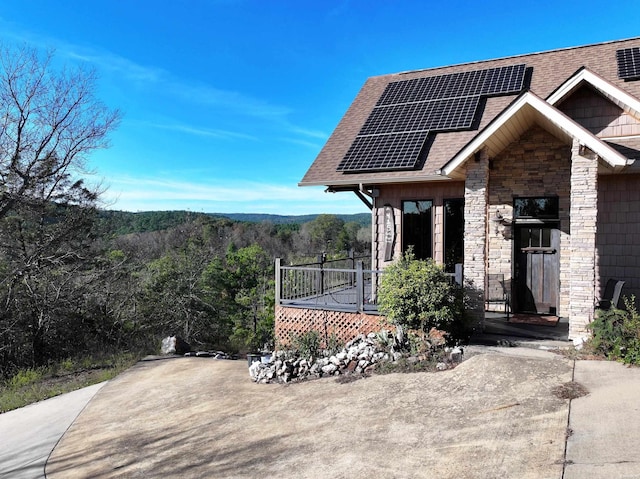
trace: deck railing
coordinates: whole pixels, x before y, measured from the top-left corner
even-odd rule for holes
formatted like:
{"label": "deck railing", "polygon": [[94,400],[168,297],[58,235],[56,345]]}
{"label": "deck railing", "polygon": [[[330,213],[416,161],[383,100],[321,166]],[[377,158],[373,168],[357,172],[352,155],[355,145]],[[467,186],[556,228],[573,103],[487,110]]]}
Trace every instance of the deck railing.
{"label": "deck railing", "polygon": [[[318,262],[289,266],[283,265],[280,259],[276,259],[276,304],[287,306],[314,309],[377,313],[377,293],[383,271],[370,269],[370,258],[351,258],[329,261],[319,258]],[[447,273],[452,282],[462,284],[462,265],[456,265],[456,273]]]}
{"label": "deck railing", "polygon": [[276,300],[277,304],[288,306],[345,311],[377,312],[375,296],[381,271],[365,269],[365,264],[371,264],[364,258],[347,258],[342,260],[330,261],[320,261],[304,265],[286,266],[282,264],[280,259],[276,259]]}

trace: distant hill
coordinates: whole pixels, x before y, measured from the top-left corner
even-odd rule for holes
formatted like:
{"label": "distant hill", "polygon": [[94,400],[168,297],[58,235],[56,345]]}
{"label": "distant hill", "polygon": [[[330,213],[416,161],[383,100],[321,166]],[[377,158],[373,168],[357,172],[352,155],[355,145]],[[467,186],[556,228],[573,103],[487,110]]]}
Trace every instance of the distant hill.
{"label": "distant hill", "polygon": [[[283,215],[263,214],[241,213],[212,213],[211,216],[218,217],[225,217],[237,221],[258,223],[267,221],[276,224],[303,224],[314,220],[318,215]],[[371,213],[360,213],[358,214],[340,214],[334,215],[346,222],[356,222],[364,226],[368,226],[371,221]]]}
{"label": "distant hill", "polygon": [[[115,234],[140,233],[168,229],[198,218],[227,219],[235,222],[256,223],[269,222],[274,224],[283,225],[289,224],[298,225],[312,221],[319,215],[280,215],[236,213],[232,214],[224,213],[197,213],[185,211],[163,211],[131,212],[103,210],[99,212],[99,230]],[[355,222],[363,226],[369,226],[371,222],[371,215],[367,213],[359,214],[336,215],[346,223]]]}

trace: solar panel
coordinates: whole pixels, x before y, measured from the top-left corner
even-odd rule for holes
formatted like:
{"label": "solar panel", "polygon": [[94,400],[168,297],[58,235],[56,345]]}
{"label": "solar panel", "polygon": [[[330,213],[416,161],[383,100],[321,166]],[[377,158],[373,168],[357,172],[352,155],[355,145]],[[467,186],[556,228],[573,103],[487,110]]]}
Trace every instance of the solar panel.
{"label": "solar panel", "polygon": [[616,52],[618,67],[618,74],[619,78],[627,80],[640,79],[640,47],[634,47],[618,50]]}
{"label": "solar panel", "polygon": [[380,106],[421,101],[427,101],[458,96],[495,95],[519,93],[523,88],[526,69],[526,64],[519,64],[510,66],[464,72],[393,82],[388,85],[375,106]]}
{"label": "solar panel", "polygon": [[489,96],[493,96],[518,93],[523,89],[525,80],[526,68],[525,63],[509,66],[485,70],[486,73],[481,94]]}
{"label": "solar panel", "polygon": [[471,127],[480,98],[480,96],[469,96],[428,101],[424,102],[408,103],[375,108],[359,132],[359,136],[410,131],[436,131],[457,130]]}
{"label": "solar panel", "polygon": [[428,136],[428,132],[405,132],[405,133],[364,136],[357,137],[338,167],[338,171],[347,171],[413,169],[420,160],[421,152]]}
{"label": "solar panel", "polygon": [[526,64],[519,64],[510,66],[462,72],[393,82],[388,84],[346,155],[337,167],[338,171],[348,172],[393,169],[414,169],[420,162],[420,157],[427,137],[438,132],[457,131],[472,128],[482,97],[519,93],[524,87]]}

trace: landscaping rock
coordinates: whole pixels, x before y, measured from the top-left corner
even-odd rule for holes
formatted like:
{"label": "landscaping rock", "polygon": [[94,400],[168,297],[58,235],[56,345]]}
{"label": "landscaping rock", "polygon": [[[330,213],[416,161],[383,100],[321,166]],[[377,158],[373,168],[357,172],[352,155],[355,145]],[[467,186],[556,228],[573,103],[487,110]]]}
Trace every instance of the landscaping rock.
{"label": "landscaping rock", "polygon": [[[347,374],[371,374],[380,362],[387,361],[392,361],[396,362],[403,358],[407,358],[408,362],[412,363],[429,359],[429,355],[425,353],[418,356],[408,356],[388,345],[384,335],[369,334],[368,336],[360,335],[348,342],[342,350],[332,355],[328,355],[317,358],[296,357],[294,352],[284,351],[275,351],[271,356],[270,360],[253,364],[250,369],[250,376],[257,383],[267,383],[275,381],[285,383],[328,376]],[[446,351],[445,361],[458,362],[462,360],[462,348],[455,348]],[[448,369],[449,365],[444,361],[437,365],[438,370]]]}
{"label": "landscaping rock", "polygon": [[334,364],[328,364],[330,365],[323,366],[321,369],[323,373],[327,374],[331,374],[337,371],[338,367]]}
{"label": "landscaping rock", "polygon": [[161,345],[161,353],[165,355],[174,354],[183,355],[191,351],[191,347],[188,343],[178,336],[170,336],[163,339]]}
{"label": "landscaping rock", "polygon": [[163,355],[176,354],[176,337],[174,336],[170,336],[165,338],[162,340],[161,348],[161,352]]}
{"label": "landscaping rock", "polygon": [[180,337],[176,335],[176,354],[183,355],[188,352],[191,351],[191,347],[189,343],[188,343]]}

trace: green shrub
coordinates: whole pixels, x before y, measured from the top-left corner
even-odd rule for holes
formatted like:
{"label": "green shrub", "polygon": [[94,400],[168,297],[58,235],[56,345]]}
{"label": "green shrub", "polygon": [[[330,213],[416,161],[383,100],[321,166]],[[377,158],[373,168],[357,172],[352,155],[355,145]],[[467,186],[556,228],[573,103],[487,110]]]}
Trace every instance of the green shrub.
{"label": "green shrub", "polygon": [[339,352],[344,348],[344,343],[340,340],[335,332],[333,332],[328,336],[327,341],[326,348],[328,356],[334,355]]}
{"label": "green shrub", "polygon": [[397,262],[386,268],[381,280],[378,296],[378,309],[393,324],[408,330],[420,330],[427,333],[433,328],[440,330],[450,331],[455,329],[454,324],[463,319],[463,305],[462,290],[457,285],[452,283],[441,267],[432,260],[416,260],[412,252],[408,252]]}
{"label": "green shrub", "polygon": [[8,387],[12,389],[17,389],[36,383],[42,379],[43,373],[41,369],[25,369],[15,374],[8,382]]}
{"label": "green shrub", "polygon": [[20,371],[4,382],[0,383],[0,413],[22,407],[26,405],[107,380],[111,379],[134,364],[140,358],[139,354],[125,352],[108,355],[99,354],[93,357],[66,359],[58,363],[54,363],[49,366],[36,369],[26,369]]}
{"label": "green shrub", "polygon": [[625,310],[618,309],[598,310],[596,319],[589,325],[593,334],[589,343],[595,352],[603,354],[609,359],[622,361],[627,364],[640,364],[640,318],[635,305],[635,295],[628,298],[624,297]]}
{"label": "green shrub", "polygon": [[291,345],[301,356],[312,360],[319,357],[320,353],[320,335],[318,331],[312,330],[300,335],[291,335]]}

